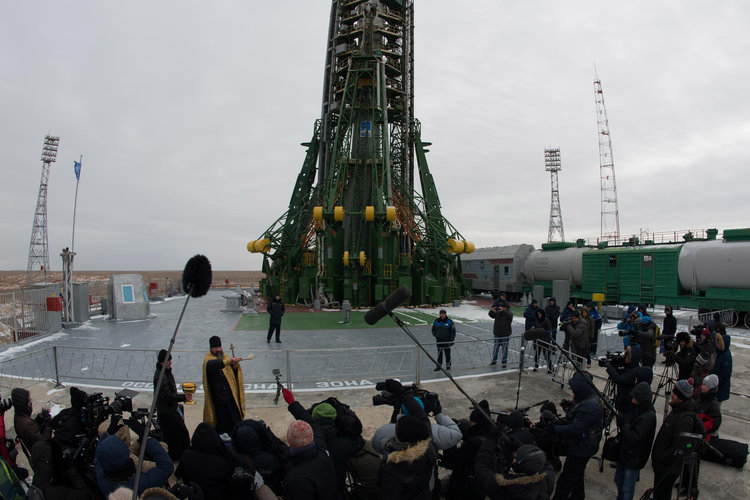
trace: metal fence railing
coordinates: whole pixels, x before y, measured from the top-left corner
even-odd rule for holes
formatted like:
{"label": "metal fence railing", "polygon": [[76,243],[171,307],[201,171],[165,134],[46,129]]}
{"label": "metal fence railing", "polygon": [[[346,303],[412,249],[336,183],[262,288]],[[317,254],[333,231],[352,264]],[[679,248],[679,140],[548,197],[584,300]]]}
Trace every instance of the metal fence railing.
{"label": "metal fence railing", "polygon": [[9,292],[0,292],[0,336],[4,344],[24,339],[34,335],[58,331],[62,328],[61,319],[61,311],[54,311],[48,310],[47,297],[59,297],[59,286],[51,285],[46,287],[22,289]]}

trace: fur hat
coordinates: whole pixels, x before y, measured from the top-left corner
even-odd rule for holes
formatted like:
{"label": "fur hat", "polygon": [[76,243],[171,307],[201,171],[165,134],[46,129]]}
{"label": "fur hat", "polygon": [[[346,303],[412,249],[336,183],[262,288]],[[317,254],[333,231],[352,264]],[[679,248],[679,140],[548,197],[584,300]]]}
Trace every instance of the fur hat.
{"label": "fur hat", "polygon": [[533,445],[526,444],[519,447],[516,453],[517,466],[513,467],[519,472],[525,474],[536,474],[540,472],[544,469],[546,462],[546,454],[540,449]]}
{"label": "fur hat", "polygon": [[680,380],[674,384],[673,392],[683,401],[686,401],[692,397],[693,393],[693,386],[686,380]]}
{"label": "fur hat", "polygon": [[315,419],[323,418],[334,419],[337,417],[337,413],[335,409],[331,404],[327,403],[320,403],[313,409],[312,413],[312,417]]}
{"label": "fur hat", "polygon": [[210,336],[209,342],[210,348],[221,347],[222,345],[220,337],[216,336],[212,336],[211,338]]}
{"label": "fur hat", "polygon": [[294,420],[289,426],[287,433],[287,439],[288,443],[291,448],[300,448],[311,445],[314,441],[314,435],[311,426],[306,422],[302,420]]}
{"label": "fur hat", "polygon": [[424,440],[430,437],[430,428],[425,422],[411,415],[403,415],[396,421],[396,437],[400,442],[413,443]]}
{"label": "fur hat", "polygon": [[689,344],[690,342],[690,337],[689,333],[684,331],[677,332],[676,339],[678,342],[684,341]]}
{"label": "fur hat", "polygon": [[719,381],[719,377],[715,374],[711,374],[703,378],[702,384],[708,388],[709,392],[714,391],[718,389]]}

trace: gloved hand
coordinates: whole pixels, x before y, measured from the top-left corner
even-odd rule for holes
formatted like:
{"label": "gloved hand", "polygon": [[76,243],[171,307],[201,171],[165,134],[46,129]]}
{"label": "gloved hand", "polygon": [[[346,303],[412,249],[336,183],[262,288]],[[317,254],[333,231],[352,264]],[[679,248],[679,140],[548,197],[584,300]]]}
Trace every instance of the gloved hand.
{"label": "gloved hand", "polygon": [[291,391],[285,388],[282,388],[282,394],[284,399],[287,404],[291,405],[295,400],[293,395]]}
{"label": "gloved hand", "polygon": [[6,398],[7,399],[0,400],[0,415],[4,414],[4,413],[12,407],[12,402],[11,400]]}
{"label": "gloved hand", "polygon": [[126,422],[128,426],[131,430],[137,434],[139,443],[143,439],[143,435],[145,431],[145,425],[141,423],[141,422],[134,418],[129,418]]}
{"label": "gloved hand", "polygon": [[385,382],[387,391],[395,395],[401,395],[403,392],[403,387],[401,383],[397,380],[393,379],[387,379]]}
{"label": "gloved hand", "polygon": [[121,422],[121,415],[112,415],[110,419],[110,423],[106,431],[108,435],[114,435],[118,430],[125,425]]}

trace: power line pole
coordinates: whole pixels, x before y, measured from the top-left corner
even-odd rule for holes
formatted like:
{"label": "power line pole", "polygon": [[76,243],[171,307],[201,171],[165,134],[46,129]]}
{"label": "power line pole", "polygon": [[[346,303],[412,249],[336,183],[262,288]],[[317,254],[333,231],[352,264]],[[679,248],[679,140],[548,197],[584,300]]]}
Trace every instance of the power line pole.
{"label": "power line pole", "polygon": [[47,224],[47,191],[50,167],[56,160],[59,142],[59,137],[47,135],[45,137],[41,159],[42,163],[42,170],[37,202],[32,227],[26,277],[26,286],[30,285],[41,277],[46,284],[47,281],[47,271],[49,267],[49,258]]}
{"label": "power line pole", "polygon": [[561,163],[560,148],[550,149],[545,148],[545,170],[550,172],[551,178],[551,202],[548,237],[548,242],[555,242],[555,234],[559,233],[559,241],[565,241],[559,194],[558,179],[558,173],[561,169]]}
{"label": "power line pole", "polygon": [[613,240],[614,244],[618,244],[620,238],[619,217],[614,163],[611,139],[606,109],[604,103],[603,92],[600,80],[595,71],[594,92],[597,115],[600,164],[601,206],[600,237],[601,241]]}

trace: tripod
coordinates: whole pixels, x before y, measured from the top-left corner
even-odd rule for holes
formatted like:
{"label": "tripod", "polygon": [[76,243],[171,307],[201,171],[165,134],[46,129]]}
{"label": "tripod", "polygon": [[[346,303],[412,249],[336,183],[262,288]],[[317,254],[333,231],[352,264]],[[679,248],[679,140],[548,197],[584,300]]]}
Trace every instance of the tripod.
{"label": "tripod", "polygon": [[663,416],[665,419],[669,411],[669,401],[672,390],[674,386],[674,382],[678,375],[678,368],[676,363],[666,364],[659,378],[659,384],[653,396],[652,405],[655,405],[657,399],[663,388],[665,399],[664,412]]}
{"label": "tripod", "polygon": [[[616,390],[616,385],[612,380],[608,378],[604,389],[602,392],[602,397],[611,404],[604,409],[602,425],[604,441],[606,443],[611,434],[611,422],[615,415],[610,409],[614,402]],[[599,473],[603,472],[604,468],[604,450],[602,447],[602,454],[597,459],[599,463]]]}

